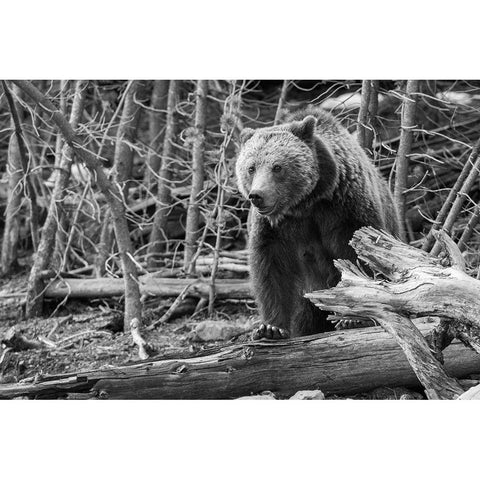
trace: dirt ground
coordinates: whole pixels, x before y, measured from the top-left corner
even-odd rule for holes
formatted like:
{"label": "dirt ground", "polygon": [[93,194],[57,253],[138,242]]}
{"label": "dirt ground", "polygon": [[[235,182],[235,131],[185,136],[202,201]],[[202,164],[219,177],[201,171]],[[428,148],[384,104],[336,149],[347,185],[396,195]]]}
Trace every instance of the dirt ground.
{"label": "dirt ground", "polygon": [[[25,272],[21,272],[8,279],[0,280],[0,383],[12,383],[52,374],[59,374],[122,365],[139,360],[138,349],[129,333],[125,334],[122,330],[123,315],[121,301],[117,299],[84,302],[73,300],[62,306],[52,302],[46,302],[47,316],[26,321],[22,319],[24,306],[20,294],[25,291],[27,277]],[[205,311],[193,315],[194,304],[189,312],[171,320],[144,334],[145,338],[155,351],[155,355],[162,356],[199,352],[206,348],[245,341],[248,336],[244,326],[254,325],[258,319],[255,309],[243,303],[223,303],[217,306],[214,320],[224,325],[228,323],[233,328],[222,340],[201,341],[196,332],[196,327],[208,318]],[[355,399],[422,399],[423,394],[404,388],[385,388],[349,397]],[[174,300],[168,299],[152,299],[147,303],[151,306],[145,310],[145,325],[159,318]],[[13,335],[33,344],[27,349],[8,341]],[[334,396],[328,398],[345,398]]]}

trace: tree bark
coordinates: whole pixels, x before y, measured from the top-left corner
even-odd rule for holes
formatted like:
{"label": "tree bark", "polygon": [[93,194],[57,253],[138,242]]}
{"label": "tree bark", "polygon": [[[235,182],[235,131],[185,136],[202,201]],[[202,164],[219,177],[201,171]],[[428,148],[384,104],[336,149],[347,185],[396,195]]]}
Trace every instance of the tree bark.
{"label": "tree bark", "polygon": [[173,142],[175,134],[175,113],[179,81],[171,80],[169,86],[166,126],[162,152],[162,164],[159,175],[158,182],[158,190],[157,197],[158,201],[148,247],[147,252],[148,257],[147,261],[148,267],[155,267],[158,263],[155,257],[156,254],[164,251],[166,241],[165,230],[167,223],[171,200],[170,189],[171,191],[171,181],[173,170],[173,161],[172,157],[173,149]]}
{"label": "tree bark", "polygon": [[162,144],[163,135],[162,132],[162,122],[165,116],[164,111],[167,107],[169,80],[156,80],[154,83],[151,99],[149,115],[149,138],[151,151],[148,153],[144,175],[144,183],[146,188],[150,188],[155,181],[160,169],[161,161],[159,150]]}
{"label": "tree bark", "polygon": [[11,271],[17,266],[17,255],[19,238],[20,222],[20,212],[22,200],[22,185],[23,173],[21,165],[20,156],[17,137],[13,133],[10,137],[7,156],[8,198],[5,213],[5,223],[2,241],[1,262],[1,271],[3,275],[7,275]]}
{"label": "tree bark", "polygon": [[[41,398],[157,399],[228,399],[262,392],[268,390],[286,398],[301,390],[319,389],[326,395],[348,395],[367,391],[382,386],[392,387],[397,386],[418,387],[419,383],[404,354],[393,338],[380,327],[374,327],[322,334],[281,341],[262,341],[211,349],[204,356],[156,359],[121,367],[111,367],[107,369],[50,376],[44,377],[35,383],[0,385],[0,397],[5,399],[18,397]],[[445,349],[445,367],[450,376],[463,377],[480,371],[480,357],[457,341]],[[418,329],[425,335],[438,323],[429,319],[418,320]]]}
{"label": "tree bark", "polygon": [[366,150],[366,133],[368,126],[368,109],[370,104],[371,90],[371,80],[362,80],[361,96],[361,100],[359,112],[358,116],[357,137],[358,142],[362,148],[362,149]]}
{"label": "tree bark", "polygon": [[413,129],[416,124],[415,111],[416,113],[416,95],[418,91],[419,82],[416,80],[408,80],[406,88],[405,96],[402,107],[401,129],[400,141],[396,161],[394,199],[398,210],[400,222],[400,238],[406,242],[406,230],[405,226],[406,206],[406,194],[409,162],[408,157],[410,153],[413,137]]}
{"label": "tree bark", "polygon": [[195,116],[195,127],[192,157],[192,180],[191,191],[187,211],[184,262],[184,268],[190,274],[195,273],[195,265],[192,260],[196,250],[196,243],[199,231],[199,198],[204,186],[204,156],[205,136],[207,105],[208,81],[200,79],[197,83],[197,89],[196,93],[197,97]]}
{"label": "tree bark", "polygon": [[65,118],[52,102],[28,81],[14,81],[17,85],[35,101],[44,111],[48,113],[73,151],[86,165],[96,177],[97,183],[109,204],[112,213],[113,223],[121,260],[125,285],[125,310],[124,327],[128,331],[131,319],[136,318],[141,319],[141,308],[139,288],[137,282],[137,274],[136,265],[133,259],[133,251],[125,211],[125,206],[119,193],[119,188],[108,179],[99,160],[91,152],[84,148],[82,140],[75,132]]}

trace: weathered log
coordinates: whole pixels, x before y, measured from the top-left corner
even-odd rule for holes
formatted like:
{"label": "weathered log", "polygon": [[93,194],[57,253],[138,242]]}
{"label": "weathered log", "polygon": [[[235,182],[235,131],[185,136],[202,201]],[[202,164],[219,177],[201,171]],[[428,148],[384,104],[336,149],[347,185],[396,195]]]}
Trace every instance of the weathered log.
{"label": "weathered log", "polygon": [[480,282],[470,277],[461,269],[463,265],[459,253],[453,249],[453,242],[444,242],[453,267],[446,268],[441,264],[441,260],[400,242],[387,234],[371,228],[363,228],[355,233],[351,243],[358,255],[374,273],[381,273],[381,278],[370,278],[351,262],[340,260],[335,263],[342,274],[342,280],[335,288],[306,294],[319,308],[339,313],[344,316],[352,315],[375,319],[396,338],[426,390],[434,392],[440,398],[455,398],[464,391],[457,381],[446,374],[440,362],[432,353],[430,347],[410,320],[410,316],[435,315],[451,321],[454,326],[463,325],[461,340],[478,350],[479,344],[480,320],[478,316],[480,309]]}
{"label": "weathered log", "polygon": [[[401,349],[393,338],[379,327],[328,333],[282,341],[259,341],[213,349],[198,357],[153,360],[125,366],[78,373],[47,376],[33,383],[0,385],[0,397],[5,399],[18,397],[43,398],[181,399],[216,399],[233,398],[269,390],[281,397],[289,397],[298,391],[319,389],[327,395],[362,392],[382,386],[419,386],[419,382]],[[456,377],[463,377],[480,371],[480,357],[456,340],[445,351],[445,367],[448,373]],[[438,319],[418,319],[418,327],[424,336],[438,323]]]}
{"label": "weathered log", "polygon": [[[118,296],[124,295],[125,289],[123,279],[105,278],[95,279],[63,279],[51,283],[45,291],[45,297],[56,298],[96,298]],[[176,278],[157,278],[152,275],[145,275],[139,278],[140,291],[142,295],[165,297],[175,297],[181,294],[185,287],[192,284],[187,296],[200,297],[209,297],[209,283],[200,279],[196,280]],[[250,286],[247,280],[230,279],[216,281],[216,292],[218,298],[251,298]]]}

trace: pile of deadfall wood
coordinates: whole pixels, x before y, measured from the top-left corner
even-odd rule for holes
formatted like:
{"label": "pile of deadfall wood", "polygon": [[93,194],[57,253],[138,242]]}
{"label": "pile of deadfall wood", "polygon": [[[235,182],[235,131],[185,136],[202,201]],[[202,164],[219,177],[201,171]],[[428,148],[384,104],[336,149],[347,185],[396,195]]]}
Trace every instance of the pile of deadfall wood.
{"label": "pile of deadfall wood", "polygon": [[[337,265],[342,273],[342,281],[336,288],[311,293],[307,295],[319,308],[335,313],[335,319],[374,319],[381,327],[347,330],[282,341],[258,341],[209,350],[198,356],[179,358],[159,358],[119,367],[44,377],[36,382],[0,385],[0,398],[109,398],[210,399],[233,398],[269,390],[281,396],[290,396],[300,390],[321,390],[327,395],[345,395],[366,391],[382,386],[422,386],[429,399],[476,398],[480,389],[476,380],[458,380],[480,372],[480,282],[465,274],[463,259],[456,245],[442,232],[436,234],[445,254],[438,258],[400,242],[387,234],[371,228],[363,228],[355,233],[352,243],[361,261],[361,266],[338,260]],[[156,289],[168,288],[162,284]]]}
{"label": "pile of deadfall wood", "polygon": [[422,384],[428,399],[474,398],[480,396],[476,380],[458,380],[480,372],[480,282],[465,274],[463,259],[455,244],[441,232],[436,234],[445,254],[440,259],[400,242],[387,234],[371,228],[363,228],[355,233],[352,244],[361,260],[361,267],[345,261],[336,262],[342,273],[342,281],[336,288],[309,293],[307,297],[320,308],[335,313],[335,319],[374,319],[381,327],[347,330],[282,341],[259,341],[213,349],[198,356],[179,358],[159,358],[119,367],[45,377],[32,383],[0,385],[0,398],[114,398],[207,399],[233,398],[269,390],[281,396],[289,396],[300,390],[320,389],[326,394],[348,395],[382,386],[417,386]]}

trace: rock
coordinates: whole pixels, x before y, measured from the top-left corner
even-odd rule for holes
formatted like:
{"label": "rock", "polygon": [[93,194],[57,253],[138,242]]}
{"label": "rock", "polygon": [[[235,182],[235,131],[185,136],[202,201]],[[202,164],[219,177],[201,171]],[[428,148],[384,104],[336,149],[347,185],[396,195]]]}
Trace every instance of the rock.
{"label": "rock", "polygon": [[258,395],[245,396],[237,398],[236,400],[276,400],[275,396],[272,392],[268,391],[265,391]]}
{"label": "rock", "polygon": [[324,400],[325,396],[321,390],[307,390],[303,391],[299,391],[294,395],[289,399],[291,400]]}
{"label": "rock", "polygon": [[458,397],[458,400],[480,400],[480,385],[478,385],[471,388]]}
{"label": "rock", "polygon": [[252,328],[252,325],[248,322],[244,324],[238,324],[231,322],[220,320],[206,320],[197,324],[193,332],[192,339],[198,341],[224,341],[236,336],[244,333]]}

